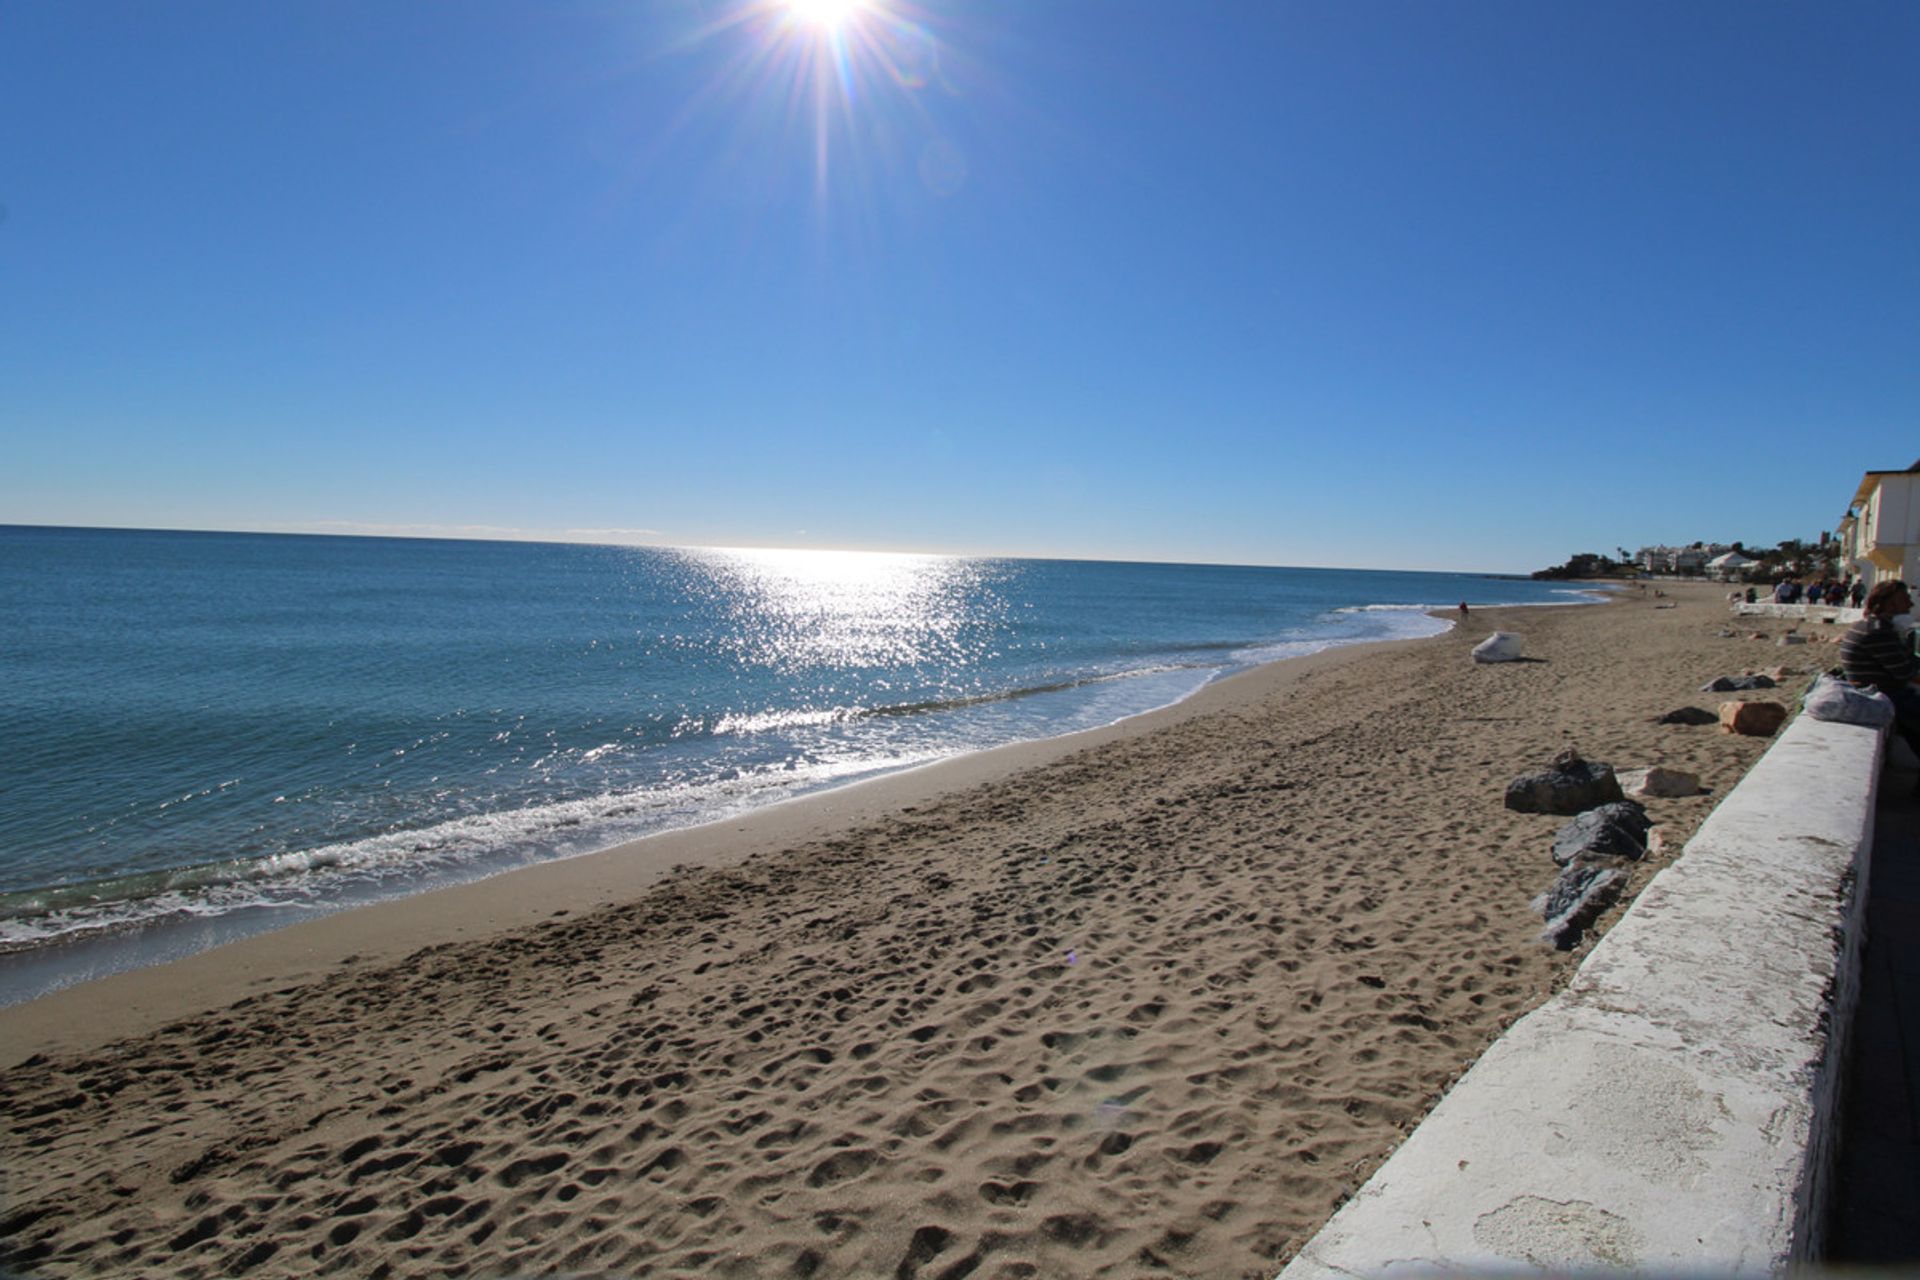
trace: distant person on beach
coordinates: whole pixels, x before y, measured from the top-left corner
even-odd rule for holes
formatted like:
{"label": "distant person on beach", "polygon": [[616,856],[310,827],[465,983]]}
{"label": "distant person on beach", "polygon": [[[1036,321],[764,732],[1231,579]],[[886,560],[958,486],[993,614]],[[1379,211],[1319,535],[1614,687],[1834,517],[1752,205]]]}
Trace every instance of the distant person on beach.
{"label": "distant person on beach", "polygon": [[1463,600],[1459,605],[1458,609],[1461,619],[1464,620],[1469,617],[1469,607],[1467,602]]}
{"label": "distant person on beach", "polygon": [[[1895,728],[1915,751],[1920,754],[1920,689],[1914,685],[1920,666],[1892,619],[1912,611],[1913,599],[1905,583],[1896,580],[1879,583],[1865,596],[1865,617],[1851,625],[1841,637],[1840,656],[1849,682],[1874,687],[1891,698],[1896,712]],[[1920,796],[1920,782],[1916,782],[1915,794]]]}

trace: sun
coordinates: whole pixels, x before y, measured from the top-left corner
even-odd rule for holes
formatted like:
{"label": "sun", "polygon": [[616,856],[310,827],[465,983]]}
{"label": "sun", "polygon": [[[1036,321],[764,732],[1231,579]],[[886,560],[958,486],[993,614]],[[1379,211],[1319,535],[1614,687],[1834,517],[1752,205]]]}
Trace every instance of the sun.
{"label": "sun", "polygon": [[721,15],[692,34],[695,41],[724,36],[729,47],[717,79],[696,99],[743,105],[740,146],[767,146],[778,163],[763,170],[771,181],[798,178],[810,151],[815,201],[823,211],[834,194],[853,184],[876,182],[882,163],[918,177],[938,195],[951,195],[965,179],[965,160],[944,137],[936,136],[929,113],[934,90],[959,96],[944,69],[939,32],[925,25],[922,8],[934,0],[680,0],[675,8],[711,8]]}
{"label": "sun", "polygon": [[792,18],[804,25],[828,32],[835,32],[857,14],[868,7],[869,0],[785,0],[785,6]]}

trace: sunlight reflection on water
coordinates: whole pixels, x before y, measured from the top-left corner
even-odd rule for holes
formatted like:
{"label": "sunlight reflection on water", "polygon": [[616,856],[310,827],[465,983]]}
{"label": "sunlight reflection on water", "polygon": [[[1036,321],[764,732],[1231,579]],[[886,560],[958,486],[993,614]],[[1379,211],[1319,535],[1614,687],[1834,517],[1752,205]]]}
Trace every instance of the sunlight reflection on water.
{"label": "sunlight reflection on water", "polygon": [[683,553],[689,566],[707,575],[712,599],[735,624],[723,641],[739,662],[785,672],[874,667],[965,666],[989,654],[1006,602],[990,588],[988,562],[934,556],[871,552],[764,549],[704,549]]}

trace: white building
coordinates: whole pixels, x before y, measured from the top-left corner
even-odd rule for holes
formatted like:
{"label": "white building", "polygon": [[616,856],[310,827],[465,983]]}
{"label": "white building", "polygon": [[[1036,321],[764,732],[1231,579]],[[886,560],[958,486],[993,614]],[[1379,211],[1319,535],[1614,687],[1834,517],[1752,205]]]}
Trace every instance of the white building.
{"label": "white building", "polygon": [[1697,543],[1686,547],[1662,546],[1643,547],[1633,556],[1633,562],[1650,573],[1663,574],[1676,574],[1699,573],[1705,570],[1712,558],[1731,550],[1730,545]]}
{"label": "white building", "polygon": [[1730,581],[1737,577],[1743,577],[1746,571],[1759,562],[1740,553],[1729,550],[1708,561],[1707,568],[1715,576],[1723,581]]}
{"label": "white building", "polygon": [[1847,567],[1871,584],[1894,577],[1913,584],[1920,576],[1920,461],[1906,471],[1878,471],[1866,473],[1837,532]]}

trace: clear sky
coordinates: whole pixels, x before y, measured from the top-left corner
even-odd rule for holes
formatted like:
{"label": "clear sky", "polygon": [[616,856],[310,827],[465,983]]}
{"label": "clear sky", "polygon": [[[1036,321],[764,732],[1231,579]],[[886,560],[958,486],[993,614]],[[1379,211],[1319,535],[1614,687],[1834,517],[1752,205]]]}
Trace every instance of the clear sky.
{"label": "clear sky", "polygon": [[1920,3],[1286,0],[873,0],[833,25],[783,4],[685,0],[179,0],[7,0],[0,16],[0,522],[586,538],[682,544],[801,545],[1197,561],[1520,570],[1640,542],[1811,537],[1837,522],[1863,471],[1911,465],[1920,443]]}

